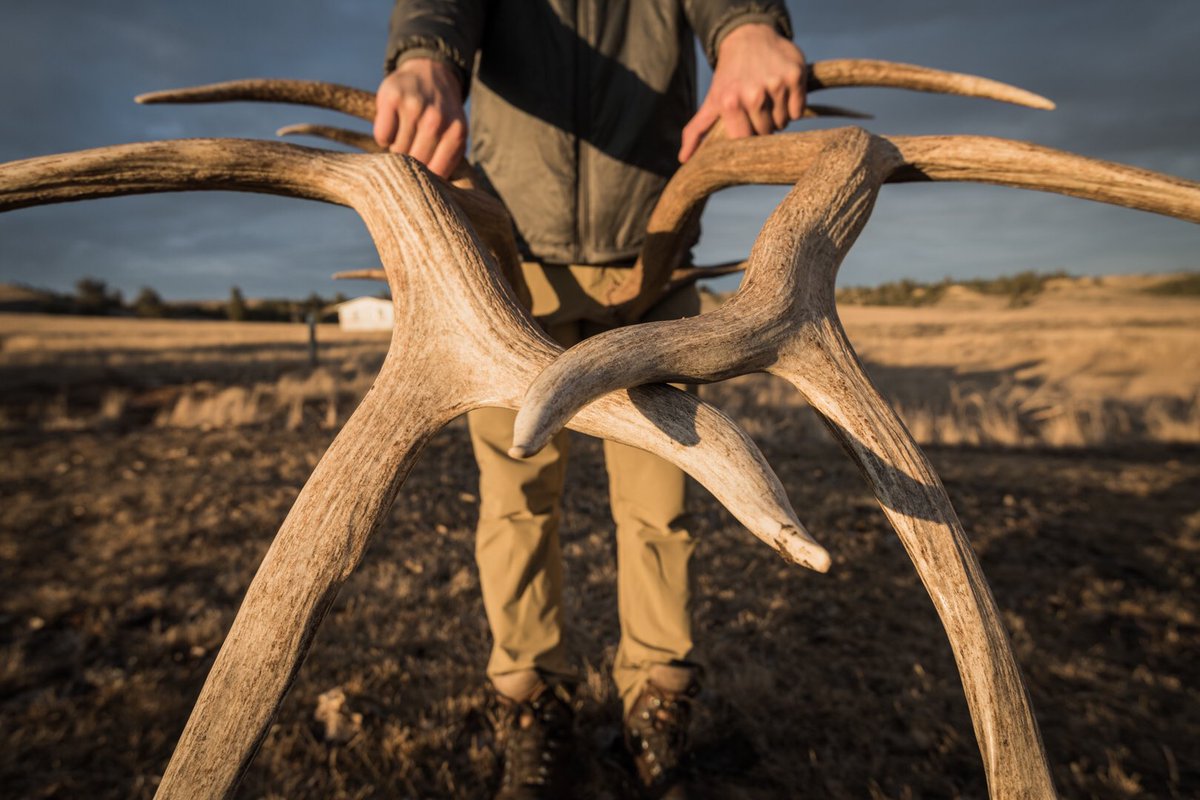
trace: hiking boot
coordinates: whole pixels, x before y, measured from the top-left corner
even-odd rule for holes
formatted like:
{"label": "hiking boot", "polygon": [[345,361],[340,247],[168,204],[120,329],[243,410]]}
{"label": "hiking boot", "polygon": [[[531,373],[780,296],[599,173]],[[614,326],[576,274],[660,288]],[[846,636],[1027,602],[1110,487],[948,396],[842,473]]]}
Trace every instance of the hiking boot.
{"label": "hiking boot", "polygon": [[524,700],[518,701],[497,692],[500,713],[496,732],[503,745],[504,765],[501,784],[495,800],[548,800],[569,797],[566,787],[571,750],[573,712],[570,693],[562,684],[540,682]]}
{"label": "hiking boot", "polygon": [[686,759],[688,743],[688,728],[691,716],[693,698],[700,691],[694,670],[666,666],[653,670],[645,688],[635,701],[625,721],[625,741],[633,760],[639,784],[644,796],[656,800],[686,800]]}

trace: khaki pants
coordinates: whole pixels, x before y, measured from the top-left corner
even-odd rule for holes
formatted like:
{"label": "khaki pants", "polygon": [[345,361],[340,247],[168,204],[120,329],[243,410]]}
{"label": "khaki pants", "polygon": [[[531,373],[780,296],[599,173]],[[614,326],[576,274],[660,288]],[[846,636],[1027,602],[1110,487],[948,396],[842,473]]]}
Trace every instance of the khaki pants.
{"label": "khaki pants", "polygon": [[[574,674],[563,643],[562,569],[558,527],[568,441],[565,431],[535,457],[519,460],[508,457],[515,413],[506,409],[486,408],[469,413],[469,427],[480,474],[481,507],[475,547],[483,598],[494,641],[487,671],[491,678],[532,669],[567,676]],[[686,527],[684,472],[672,465],[639,449],[604,441],[612,514],[616,523],[620,641],[614,665],[614,679],[627,711],[645,684],[647,670],[655,665],[687,660],[692,650],[688,564],[694,543]],[[529,263],[522,265],[533,301],[532,312],[551,337],[566,347],[607,328],[584,319],[628,272],[618,267],[551,266]],[[646,320],[674,319],[699,313],[699,299],[693,286],[668,296],[646,316]]]}

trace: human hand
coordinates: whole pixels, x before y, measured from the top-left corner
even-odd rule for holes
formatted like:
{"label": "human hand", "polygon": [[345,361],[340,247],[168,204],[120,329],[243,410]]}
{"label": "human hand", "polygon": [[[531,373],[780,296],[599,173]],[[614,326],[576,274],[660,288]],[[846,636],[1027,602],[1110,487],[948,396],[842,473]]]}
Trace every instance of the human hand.
{"label": "human hand", "polygon": [[452,66],[440,60],[421,58],[413,58],[405,61],[382,81],[377,91],[374,136],[377,144],[391,152],[407,154],[427,165],[430,170],[445,178],[455,169],[465,152],[467,127],[460,81]]}
{"label": "human hand", "polygon": [[704,135],[719,119],[723,121],[726,134],[731,138],[740,138],[758,134],[767,134],[785,127],[788,122],[800,118],[806,104],[805,55],[793,42],[782,36],[771,26],[763,24],[747,24],[738,27],[724,37],[719,47],[716,67],[708,94],[695,115],[683,130],[679,161],[686,162],[695,151]]}

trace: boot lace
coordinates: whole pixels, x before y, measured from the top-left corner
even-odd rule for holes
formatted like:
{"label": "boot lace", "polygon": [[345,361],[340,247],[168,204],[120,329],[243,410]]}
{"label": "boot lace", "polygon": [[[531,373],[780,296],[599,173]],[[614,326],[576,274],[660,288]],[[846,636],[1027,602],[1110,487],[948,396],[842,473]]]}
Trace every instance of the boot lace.
{"label": "boot lace", "polygon": [[501,698],[503,713],[501,718],[505,741],[502,789],[513,792],[523,787],[551,787],[558,781],[566,761],[573,716],[569,699],[559,687],[546,687],[528,700],[519,702]]}

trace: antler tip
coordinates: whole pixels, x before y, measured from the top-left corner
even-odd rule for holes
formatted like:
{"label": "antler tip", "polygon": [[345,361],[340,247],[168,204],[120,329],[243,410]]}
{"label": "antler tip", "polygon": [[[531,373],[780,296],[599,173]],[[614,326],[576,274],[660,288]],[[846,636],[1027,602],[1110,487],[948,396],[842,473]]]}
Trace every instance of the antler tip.
{"label": "antler tip", "polygon": [[1036,94],[1030,93],[1030,98],[1029,107],[1039,110],[1056,110],[1056,103],[1048,98]]}
{"label": "antler tip", "polygon": [[338,271],[331,276],[335,280],[368,280],[387,281],[387,275],[385,269],[356,269],[358,270]]}
{"label": "antler tip", "polygon": [[556,428],[553,419],[552,411],[562,412],[551,403],[552,409],[542,408],[536,412],[529,410],[540,405],[537,398],[527,393],[522,408],[518,410],[513,431],[513,443],[508,452],[512,458],[527,458],[536,454],[543,449],[557,431],[565,424],[565,420],[558,422]]}
{"label": "antler tip", "polygon": [[819,573],[827,573],[831,567],[832,559],[828,551],[813,539],[802,529],[789,525],[781,526],[779,534],[780,553],[786,558],[800,565]]}
{"label": "antler tip", "polygon": [[183,90],[171,89],[143,93],[138,95],[134,99],[136,103],[145,105],[174,102],[179,96]]}
{"label": "antler tip", "polygon": [[511,458],[522,459],[530,457],[539,451],[533,447],[521,444],[515,444],[508,450],[508,454]]}

